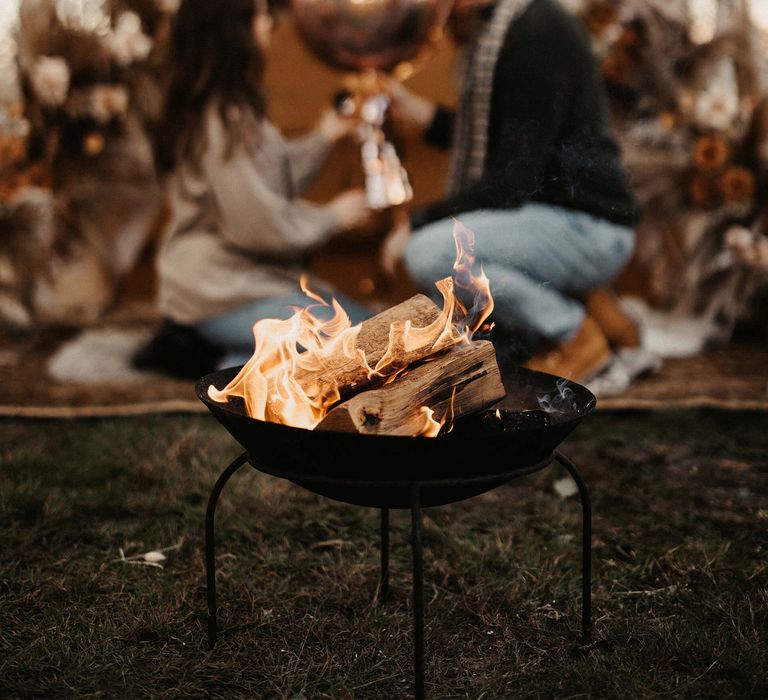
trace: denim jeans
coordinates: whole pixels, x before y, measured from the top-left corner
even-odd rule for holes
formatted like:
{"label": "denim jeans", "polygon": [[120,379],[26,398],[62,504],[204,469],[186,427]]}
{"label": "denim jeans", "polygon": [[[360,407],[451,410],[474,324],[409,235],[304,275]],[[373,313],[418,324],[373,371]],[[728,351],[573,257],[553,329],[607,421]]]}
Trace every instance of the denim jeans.
{"label": "denim jeans", "polygon": [[[585,310],[578,297],[612,280],[630,258],[634,245],[634,230],[582,212],[536,203],[528,203],[518,208],[505,210],[480,210],[463,213],[456,218],[475,233],[475,254],[489,279],[495,304],[493,319],[503,332],[512,334],[529,342],[567,340],[575,334],[585,317]],[[445,218],[415,231],[405,253],[406,266],[424,293],[436,299],[440,298],[433,282],[451,274],[456,253],[452,233],[453,221]]]}
{"label": "denim jeans", "polygon": [[[333,314],[332,308],[320,305],[299,291],[279,297],[261,300],[242,306],[227,313],[198,323],[195,328],[208,341],[224,349],[226,354],[220,365],[226,367],[244,364],[252,355],[254,348],[253,327],[256,321],[267,318],[288,319],[294,312],[292,307],[302,307],[313,306],[313,314],[321,319],[330,318]],[[371,316],[371,312],[360,304],[334,291],[332,295],[344,308],[353,324],[359,323]],[[331,295],[324,292],[318,294],[329,301]]]}

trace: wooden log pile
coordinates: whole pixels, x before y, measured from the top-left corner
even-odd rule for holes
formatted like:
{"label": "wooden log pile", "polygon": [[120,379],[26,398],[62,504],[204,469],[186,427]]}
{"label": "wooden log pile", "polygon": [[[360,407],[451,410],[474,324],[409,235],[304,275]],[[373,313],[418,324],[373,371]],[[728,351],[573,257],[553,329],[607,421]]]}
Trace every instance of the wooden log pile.
{"label": "wooden log pile", "polygon": [[[318,382],[337,382],[343,400],[331,409],[315,429],[374,434],[404,435],[436,435],[443,425],[449,427],[453,419],[487,408],[504,397],[505,392],[492,344],[488,341],[467,341],[435,353],[431,343],[412,349],[394,353],[387,365],[387,376],[372,375],[352,360],[341,360],[336,365],[296,378],[303,384]],[[358,340],[358,347],[364,351],[371,367],[380,362],[389,345],[392,325],[409,321],[414,328],[425,328],[440,316],[440,309],[424,295],[416,296],[364,322]]]}

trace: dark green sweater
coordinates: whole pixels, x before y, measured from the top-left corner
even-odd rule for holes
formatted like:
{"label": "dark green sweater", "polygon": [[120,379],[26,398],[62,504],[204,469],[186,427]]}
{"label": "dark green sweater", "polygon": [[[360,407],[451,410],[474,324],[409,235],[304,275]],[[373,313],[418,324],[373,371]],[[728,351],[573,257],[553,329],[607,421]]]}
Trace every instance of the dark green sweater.
{"label": "dark green sweater", "polygon": [[[587,37],[580,21],[568,13],[554,0],[533,0],[530,6],[509,27],[495,67],[488,132],[485,172],[481,180],[463,191],[414,213],[411,220],[414,227],[471,210],[513,208],[531,200],[587,212],[619,224],[632,225],[638,220],[638,208],[620,160],[619,148],[611,135],[602,80]],[[450,146],[452,138],[454,114],[440,107],[426,133],[427,140],[437,146]]]}

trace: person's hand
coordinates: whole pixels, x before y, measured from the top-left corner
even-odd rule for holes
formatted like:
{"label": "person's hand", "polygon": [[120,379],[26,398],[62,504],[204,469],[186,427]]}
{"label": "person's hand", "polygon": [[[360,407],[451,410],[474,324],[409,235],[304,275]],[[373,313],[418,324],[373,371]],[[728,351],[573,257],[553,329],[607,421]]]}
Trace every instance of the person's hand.
{"label": "person's hand", "polygon": [[410,91],[400,82],[384,75],[380,80],[381,88],[391,99],[394,112],[424,128],[430,125],[437,107],[435,103]]}
{"label": "person's hand", "polygon": [[370,217],[371,211],[368,206],[365,192],[361,189],[352,189],[341,193],[334,198],[328,205],[328,206],[334,214],[342,230],[347,230],[359,227],[366,223]]}
{"label": "person's hand", "polygon": [[383,242],[380,251],[380,264],[382,269],[390,276],[394,275],[396,269],[398,264],[402,259],[411,236],[411,228],[409,220],[406,218],[392,229]]}
{"label": "person's hand", "polygon": [[317,128],[325,139],[331,142],[336,142],[353,133],[358,125],[358,121],[353,118],[340,115],[336,110],[330,109],[324,111],[319,121]]}

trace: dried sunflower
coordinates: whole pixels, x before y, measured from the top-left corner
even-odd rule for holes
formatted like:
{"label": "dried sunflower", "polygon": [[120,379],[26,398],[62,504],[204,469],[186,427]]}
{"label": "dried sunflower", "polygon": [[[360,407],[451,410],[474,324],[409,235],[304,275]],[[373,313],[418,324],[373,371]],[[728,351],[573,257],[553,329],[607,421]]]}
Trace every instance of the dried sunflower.
{"label": "dried sunflower", "polygon": [[700,137],[696,142],[693,149],[692,158],[695,168],[700,171],[708,173],[716,172],[724,167],[730,158],[731,150],[729,145],[724,138],[716,134],[707,134]]}
{"label": "dried sunflower", "polygon": [[731,166],[724,172],[719,181],[719,189],[725,201],[735,204],[745,204],[751,201],[755,188],[755,176],[750,170],[742,166]]}

